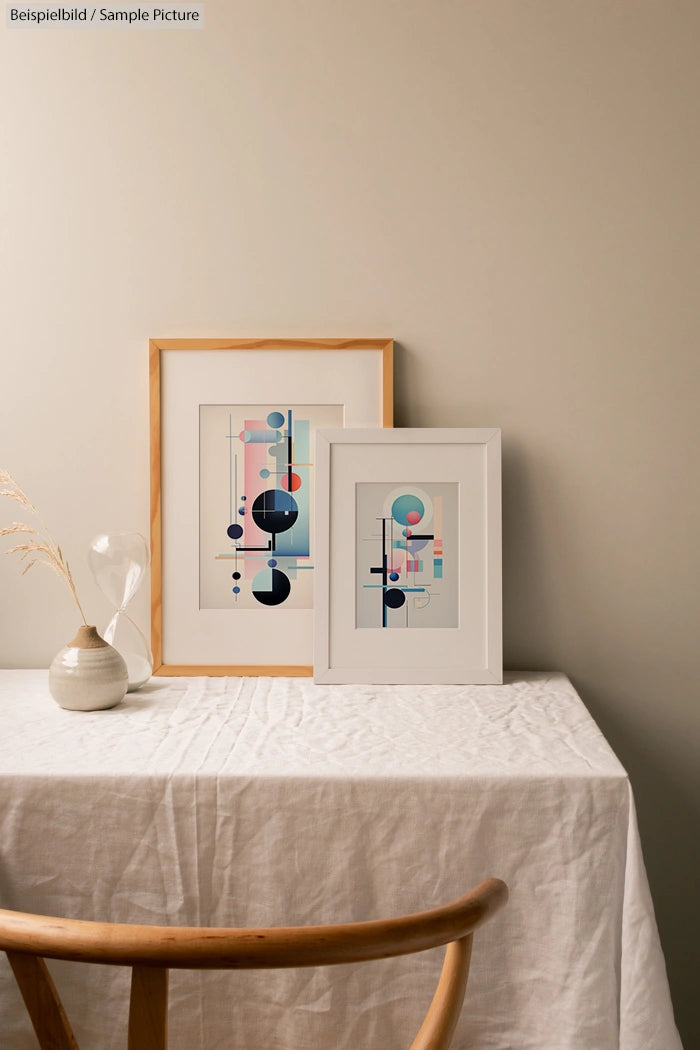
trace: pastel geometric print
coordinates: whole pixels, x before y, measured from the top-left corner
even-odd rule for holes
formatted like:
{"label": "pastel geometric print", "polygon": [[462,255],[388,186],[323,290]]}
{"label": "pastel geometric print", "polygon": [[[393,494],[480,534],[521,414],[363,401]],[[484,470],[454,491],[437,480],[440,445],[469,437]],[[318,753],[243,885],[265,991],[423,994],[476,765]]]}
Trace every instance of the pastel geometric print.
{"label": "pastel geometric print", "polygon": [[356,484],[356,628],[443,628],[458,627],[458,483],[438,483],[404,484],[371,482]]}
{"label": "pastel geometric print", "polygon": [[339,405],[201,405],[199,412],[200,483],[199,504],[200,534],[200,609],[313,608],[313,452],[316,428],[343,426],[343,407]]}

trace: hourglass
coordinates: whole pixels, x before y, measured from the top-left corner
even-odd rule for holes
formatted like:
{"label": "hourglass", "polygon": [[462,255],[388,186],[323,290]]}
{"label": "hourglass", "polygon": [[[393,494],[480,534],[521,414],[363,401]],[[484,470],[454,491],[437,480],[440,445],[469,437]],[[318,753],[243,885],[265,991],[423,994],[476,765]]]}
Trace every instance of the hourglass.
{"label": "hourglass", "polygon": [[98,586],[115,610],[114,615],[102,634],[103,638],[121,654],[127,665],[128,673],[128,691],[135,691],[150,678],[153,666],[153,659],[145,636],[126,610],[141,584],[149,564],[149,549],[145,538],[138,532],[124,532],[98,535],[92,540],[88,554],[88,561],[94,578]]}

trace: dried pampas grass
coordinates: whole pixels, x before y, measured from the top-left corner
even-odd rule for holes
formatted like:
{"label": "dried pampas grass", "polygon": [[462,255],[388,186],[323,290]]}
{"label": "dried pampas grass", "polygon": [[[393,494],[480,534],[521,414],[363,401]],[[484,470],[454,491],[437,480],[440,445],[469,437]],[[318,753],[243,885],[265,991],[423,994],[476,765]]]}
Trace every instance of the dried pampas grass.
{"label": "dried pampas grass", "polygon": [[0,467],[0,485],[4,486],[0,491],[0,496],[16,501],[28,509],[37,519],[43,532],[32,526],[21,522],[13,522],[7,527],[0,529],[0,536],[16,535],[29,537],[25,542],[15,544],[6,550],[6,554],[18,554],[21,561],[26,563],[22,571],[23,576],[35,565],[40,563],[55,572],[67,585],[80,613],[83,623],[87,625],[68,563],[64,558],[61,549],[52,539],[36,508],[11,475]]}

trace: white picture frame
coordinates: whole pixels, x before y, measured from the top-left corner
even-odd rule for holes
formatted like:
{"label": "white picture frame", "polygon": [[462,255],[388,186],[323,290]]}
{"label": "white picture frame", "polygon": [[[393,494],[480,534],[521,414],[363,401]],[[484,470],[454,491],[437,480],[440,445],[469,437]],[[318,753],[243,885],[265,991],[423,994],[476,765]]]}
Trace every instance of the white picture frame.
{"label": "white picture frame", "polygon": [[316,538],[319,569],[315,577],[315,617],[314,680],[319,683],[502,684],[502,642],[501,432],[499,428],[360,429],[356,430],[322,429],[317,432]]}
{"label": "white picture frame", "polygon": [[[245,567],[222,559],[237,557],[244,544],[238,524],[254,505],[246,496],[238,474],[235,502],[230,479],[223,511],[216,480],[208,476],[209,452],[203,450],[213,430],[229,448],[245,433],[247,414],[259,420],[267,412],[280,419],[278,438],[287,443],[287,406],[296,406],[309,419],[305,459],[314,457],[314,427],[332,411],[342,427],[391,426],[393,406],[393,341],[388,339],[206,339],[150,339],[151,489],[151,639],[155,675],[266,675],[311,676],[313,653],[313,587],[308,588],[304,608],[262,603],[249,596],[246,608],[233,591],[244,582]],[[227,569],[231,606],[211,598],[200,580],[210,528],[209,514],[217,514],[216,535],[224,538],[215,555]],[[297,567],[316,569],[313,533],[314,463],[304,462],[309,491],[309,557]],[[229,408],[234,424],[220,435],[219,409]],[[276,560],[262,571],[279,582],[282,563]],[[260,542],[247,553],[245,558],[266,557]],[[290,485],[302,484],[285,464],[282,472]],[[275,529],[267,532],[274,559]]]}

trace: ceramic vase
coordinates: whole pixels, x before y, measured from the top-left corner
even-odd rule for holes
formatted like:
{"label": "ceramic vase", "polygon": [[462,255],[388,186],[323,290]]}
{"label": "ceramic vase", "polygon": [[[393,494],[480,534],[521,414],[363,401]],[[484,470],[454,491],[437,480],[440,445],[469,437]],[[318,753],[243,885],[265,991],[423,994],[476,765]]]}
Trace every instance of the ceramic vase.
{"label": "ceramic vase", "polygon": [[91,711],[111,708],[121,702],[127,691],[128,675],[126,663],[120,654],[100,636],[94,626],[81,626],[74,639],[58,652],[49,669],[49,688],[53,697],[60,706],[69,710]]}

